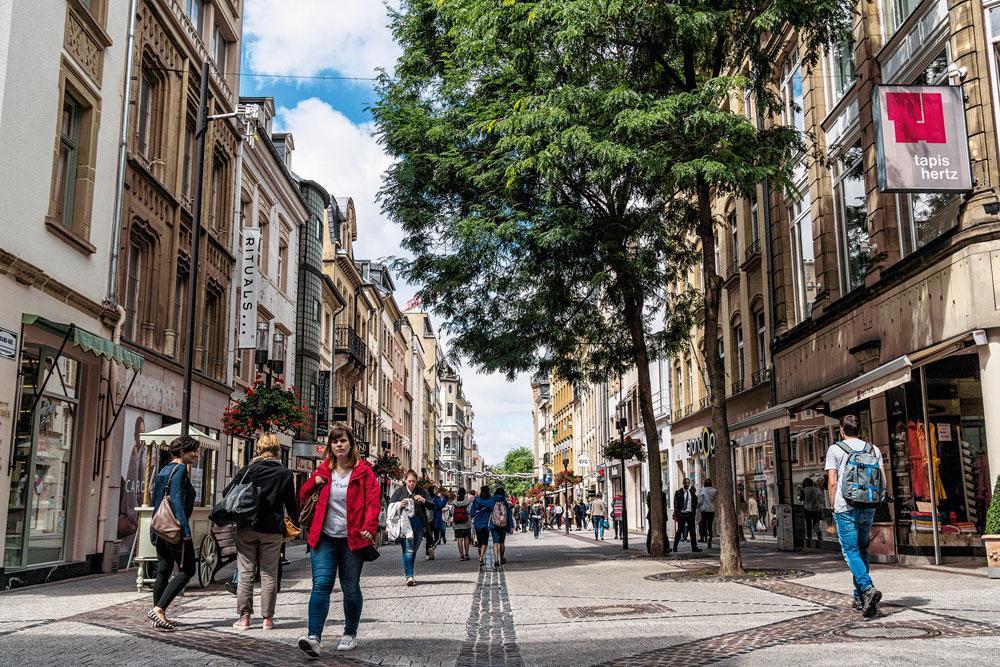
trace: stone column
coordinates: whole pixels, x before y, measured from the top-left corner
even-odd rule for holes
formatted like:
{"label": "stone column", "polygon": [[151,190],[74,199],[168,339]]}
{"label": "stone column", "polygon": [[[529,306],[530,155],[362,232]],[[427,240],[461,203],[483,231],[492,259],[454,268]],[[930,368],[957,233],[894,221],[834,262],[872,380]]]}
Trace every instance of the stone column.
{"label": "stone column", "polygon": [[1000,329],[988,329],[988,343],[978,347],[981,383],[981,388],[984,399],[983,405],[991,486],[995,481],[996,477],[1000,474],[1000,402],[987,398],[995,395],[1000,389]]}

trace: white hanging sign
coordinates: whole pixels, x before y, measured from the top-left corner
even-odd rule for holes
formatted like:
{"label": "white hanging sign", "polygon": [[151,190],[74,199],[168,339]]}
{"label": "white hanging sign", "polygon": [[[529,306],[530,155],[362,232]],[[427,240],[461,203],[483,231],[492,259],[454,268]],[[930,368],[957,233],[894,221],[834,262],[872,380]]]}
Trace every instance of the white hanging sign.
{"label": "white hanging sign", "polygon": [[257,304],[260,282],[259,261],[261,253],[261,231],[257,229],[244,229],[242,233],[241,248],[241,269],[239,277],[239,287],[240,301],[238,317],[238,348],[245,349],[256,349]]}

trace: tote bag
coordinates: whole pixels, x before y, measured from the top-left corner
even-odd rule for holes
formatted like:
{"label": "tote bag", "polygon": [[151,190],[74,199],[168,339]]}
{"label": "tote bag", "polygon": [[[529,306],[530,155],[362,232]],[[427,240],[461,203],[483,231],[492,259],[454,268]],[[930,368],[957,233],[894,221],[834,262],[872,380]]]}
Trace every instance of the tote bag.
{"label": "tote bag", "polygon": [[218,526],[249,524],[256,520],[259,504],[259,489],[252,482],[248,483],[246,481],[249,470],[254,466],[250,463],[244,471],[239,483],[231,487],[226,495],[214,506],[209,515],[209,519]]}
{"label": "tote bag", "polygon": [[182,465],[178,464],[168,477],[162,498],[151,519],[150,528],[155,535],[171,544],[176,544],[181,540],[182,527],[173,510],[170,500],[170,490],[172,477]]}

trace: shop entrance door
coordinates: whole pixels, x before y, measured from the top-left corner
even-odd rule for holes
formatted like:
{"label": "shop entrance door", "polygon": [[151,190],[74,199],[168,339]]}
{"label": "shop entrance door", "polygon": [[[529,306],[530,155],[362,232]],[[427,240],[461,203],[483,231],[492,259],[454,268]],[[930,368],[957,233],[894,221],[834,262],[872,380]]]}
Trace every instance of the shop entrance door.
{"label": "shop entrance door", "polygon": [[45,347],[24,346],[20,360],[21,381],[14,453],[11,465],[11,482],[4,559],[5,569],[61,562],[65,558],[65,548],[71,460],[78,412],[80,366],[78,361]]}

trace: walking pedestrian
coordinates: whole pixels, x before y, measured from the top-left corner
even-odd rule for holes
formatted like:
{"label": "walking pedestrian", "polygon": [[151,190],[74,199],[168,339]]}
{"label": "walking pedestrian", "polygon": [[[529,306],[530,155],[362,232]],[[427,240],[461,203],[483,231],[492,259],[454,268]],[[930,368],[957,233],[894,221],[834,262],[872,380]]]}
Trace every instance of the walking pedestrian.
{"label": "walking pedestrian", "polygon": [[505,555],[505,540],[508,534],[514,532],[513,525],[512,511],[506,498],[503,486],[496,489],[491,499],[493,506],[490,512],[489,529],[493,541],[494,567],[498,569],[507,562]]}
{"label": "walking pedestrian", "polygon": [[235,537],[239,578],[237,589],[237,613],[239,618],[232,626],[245,631],[251,627],[255,573],[259,569],[261,585],[261,600],[262,630],[274,630],[273,619],[278,589],[278,574],[285,531],[286,513],[293,524],[298,524],[299,514],[292,473],[281,461],[281,443],[274,433],[265,433],[258,440],[254,451],[256,455],[247,466],[238,472],[224,491],[224,497],[236,483],[251,483],[258,490],[258,506],[254,521],[248,525],[241,525],[236,528]]}
{"label": "walking pedestrian", "polygon": [[[445,509],[449,502],[447,489],[442,486],[438,490],[438,492],[433,501],[434,506],[433,511],[433,523],[434,545],[441,544],[446,544],[446,538]],[[433,560],[433,551],[431,558]]]}
{"label": "walking pedestrian", "polygon": [[673,550],[677,551],[682,532],[686,528],[691,538],[692,553],[702,551],[698,548],[695,533],[695,515],[699,502],[697,494],[691,486],[690,480],[686,476],[683,480],[683,486],[675,492],[673,500],[673,518],[679,524],[675,536]]}
{"label": "walking pedestrian", "polygon": [[820,521],[823,502],[822,497],[822,490],[816,486],[812,478],[806,477],[803,481],[800,499],[802,501],[805,526],[805,542],[807,547],[812,546],[812,539],[815,534],[815,545],[818,549],[822,543],[822,532]]}
{"label": "walking pedestrian", "polygon": [[527,532],[529,528],[529,507],[527,501],[522,501],[519,507],[518,514],[518,526],[521,532]]}
{"label": "walking pedestrian", "polygon": [[537,501],[530,509],[530,514],[531,528],[535,539],[538,539],[542,526],[544,514],[544,508],[541,501]]}
{"label": "walking pedestrian", "polygon": [[469,561],[469,551],[472,525],[470,507],[473,502],[474,498],[466,493],[465,487],[460,487],[453,503],[452,521],[454,528],[454,535],[461,561]]}
{"label": "walking pedestrian", "polygon": [[479,564],[483,567],[486,552],[489,542],[490,533],[489,529],[490,525],[490,517],[493,507],[492,499],[489,487],[487,485],[483,485],[478,496],[474,500],[472,506],[472,514],[479,554]]}
{"label": "walking pedestrian", "polygon": [[360,457],[353,432],[344,426],[336,426],[329,431],[323,460],[302,486],[298,498],[303,506],[315,494],[315,508],[310,523],[302,526],[310,552],[312,584],[308,608],[308,634],[298,639],[298,647],[310,658],[320,657],[322,635],[329,611],[331,595],[338,573],[343,594],[344,630],[336,651],[354,650],[363,606],[360,578],[364,560],[364,551],[373,547],[381,508],[379,484],[370,464]]}
{"label": "walking pedestrian", "polygon": [[753,493],[747,498],[747,522],[750,529],[751,539],[756,539],[756,531],[759,518],[758,504]]}
{"label": "walking pedestrian", "polygon": [[607,511],[602,495],[598,493],[591,502],[590,509],[591,521],[596,540],[604,541],[604,522]]}
{"label": "walking pedestrian", "polygon": [[[196,565],[189,520],[194,508],[195,491],[190,479],[187,466],[193,465],[198,461],[200,443],[191,436],[181,436],[172,441],[169,447],[171,461],[162,467],[157,475],[151,500],[153,507],[158,508],[165,496],[169,496],[169,504],[180,527],[180,540],[174,544],[150,530],[151,543],[155,546],[157,557],[156,576],[153,589],[153,608],[146,613],[154,628],[166,631],[176,630],[176,624],[167,618],[166,611],[179,592],[183,589],[194,574]],[[175,565],[179,571],[171,578]]]}
{"label": "walking pedestrian", "polygon": [[828,448],[824,469],[828,474],[828,494],[844,559],[851,571],[854,584],[854,608],[861,610],[865,618],[877,615],[882,593],[876,589],[870,576],[868,549],[872,524],[877,505],[888,499],[885,484],[886,477],[882,455],[879,448],[859,438],[860,428],[858,417],[849,413],[840,420],[840,439]]}
{"label": "walking pedestrian", "polygon": [[622,526],[622,496],[616,494],[612,500],[612,516],[615,533],[615,540],[621,539],[624,535],[624,529]]}
{"label": "walking pedestrian", "polygon": [[417,585],[414,576],[414,564],[419,547],[429,523],[427,511],[433,508],[433,502],[428,492],[417,484],[418,478],[416,472],[412,469],[407,471],[404,477],[404,485],[397,489],[391,498],[389,514],[406,514],[402,521],[408,521],[412,532],[412,536],[401,536],[398,541],[401,545],[405,582],[407,586]]}
{"label": "walking pedestrian", "polygon": [[579,531],[583,530],[585,526],[585,522],[588,506],[582,500],[574,506],[577,529]]}
{"label": "walking pedestrian", "polygon": [[556,504],[553,508],[553,515],[555,519],[556,528],[560,530],[562,529],[562,525],[564,509],[562,505]]}
{"label": "walking pedestrian", "polygon": [[717,490],[712,484],[711,479],[706,478],[699,493],[699,504],[701,509],[702,529],[701,533],[704,539],[706,546],[710,548],[714,537],[714,526],[715,504],[717,494]]}
{"label": "walking pedestrian", "polygon": [[428,485],[425,490],[427,495],[425,497],[427,501],[426,505],[427,519],[423,529],[423,538],[425,549],[425,556],[426,560],[434,560],[435,546],[436,548],[434,523],[436,514],[435,510],[434,501],[436,497],[436,488],[432,485]]}

